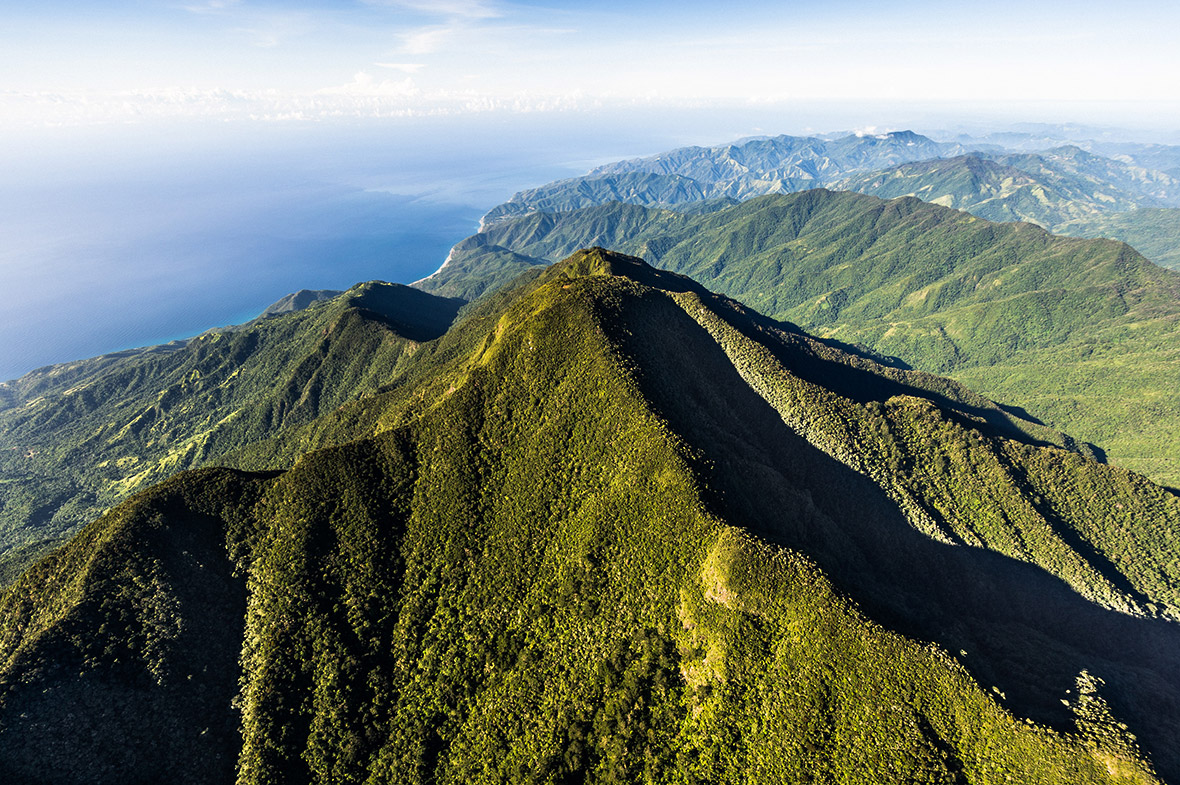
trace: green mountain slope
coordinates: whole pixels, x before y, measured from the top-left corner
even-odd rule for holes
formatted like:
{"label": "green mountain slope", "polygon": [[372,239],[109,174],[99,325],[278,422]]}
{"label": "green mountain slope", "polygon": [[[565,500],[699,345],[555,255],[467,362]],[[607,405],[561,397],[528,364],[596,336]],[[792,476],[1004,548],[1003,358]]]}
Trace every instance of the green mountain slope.
{"label": "green mountain slope", "polygon": [[[913,196],[932,203],[963,210],[992,221],[1029,221],[1054,230],[1069,221],[1090,218],[1108,212],[1133,209],[1156,202],[1117,189],[1102,182],[1065,176],[1046,167],[1032,167],[1027,162],[1041,159],[1037,156],[1007,156],[995,162],[974,154],[951,159],[917,162],[882,171],[859,175],[841,181],[833,187],[885,198]],[[1000,162],[1019,157],[1030,171],[1015,165]]]}
{"label": "green mountain slope", "polygon": [[1180,269],[1180,209],[1172,208],[1134,210],[1127,212],[1074,220],[1062,226],[1059,231],[1068,235],[1093,238],[1102,237],[1116,239],[1130,244],[1152,261],[1164,267],[1175,270]]}
{"label": "green mountain slope", "polygon": [[[181,470],[220,460],[237,449],[314,418],[394,380],[401,364],[423,342],[444,333],[462,301],[436,298],[406,286],[372,283],[356,287],[340,297],[293,311],[282,301],[274,311],[243,327],[210,332],[186,342],[45,368],[4,385],[8,395],[0,409],[0,552],[24,547],[16,556],[36,552],[36,543],[66,535],[128,494]],[[301,307],[315,300],[315,293],[307,293]]]}
{"label": "green mountain slope", "polygon": [[[1139,165],[1135,163],[1094,154],[1074,145],[1066,145],[1035,154],[1012,154],[996,156],[998,162],[1050,180],[1057,179],[1081,184],[1090,183],[1093,194],[1101,194],[1109,190],[1112,195],[1119,193],[1130,195],[1142,201],[1141,206],[1180,206],[1180,180],[1164,171]],[[1110,205],[1109,197],[1103,195],[1098,198]],[[1150,205],[1147,201],[1154,201],[1157,205]]]}
{"label": "green mountain slope", "polygon": [[[28,573],[0,599],[0,773],[31,782],[127,781],[237,782],[1152,782],[1144,753],[1167,779],[1179,774],[1177,624],[1140,617],[1180,611],[1173,543],[1157,549],[1158,565],[1118,555],[1176,530],[1178,498],[1129,473],[1032,441],[1033,426],[989,409],[955,385],[843,352],[635,260],[593,249],[488,303],[411,362],[419,392],[386,393],[343,409],[380,409],[368,438],[306,455],[284,473],[188,472],[127,501]],[[1071,483],[1087,492],[1051,495]]]}
{"label": "green mountain slope", "polygon": [[[713,214],[693,216],[629,205],[609,205],[556,215],[537,214],[498,225],[459,245],[450,265],[418,285],[437,294],[478,291],[495,284],[494,277],[526,269],[530,260],[556,260],[578,248],[595,243],[642,256],[658,266],[683,273],[762,312],[852,344],[862,344],[922,370],[950,375],[995,400],[1018,404],[1048,424],[1101,447],[1112,460],[1172,486],[1180,485],[1180,401],[1173,392],[1180,387],[1180,278],[1119,243],[1056,237],[1028,224],[996,224],[911,198],[885,201],[866,196],[817,190],[798,194],[762,197]],[[481,266],[480,251],[491,247],[513,255],[508,267]]]}

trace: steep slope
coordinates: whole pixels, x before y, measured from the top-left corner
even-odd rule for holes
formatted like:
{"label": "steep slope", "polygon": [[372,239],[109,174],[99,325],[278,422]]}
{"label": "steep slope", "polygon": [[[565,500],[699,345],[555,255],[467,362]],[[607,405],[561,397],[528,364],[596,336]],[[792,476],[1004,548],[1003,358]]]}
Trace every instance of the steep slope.
{"label": "steep slope", "polygon": [[130,493],[182,469],[207,464],[277,431],[306,421],[393,380],[401,363],[423,342],[444,333],[462,301],[435,297],[405,286],[370,282],[339,297],[293,311],[290,303],[243,327],[210,332],[186,342],[41,369],[7,385],[10,396],[0,414],[0,552],[62,537]]}
{"label": "steep slope", "polygon": [[[1060,450],[1007,439],[951,399],[943,408],[922,393],[933,381],[841,352],[634,260],[595,250],[577,255],[477,317],[491,327],[470,351],[438,356],[422,395],[381,416],[392,426],[368,439],[307,455],[281,475],[251,476],[220,469],[186,473],[125,503],[22,578],[0,602],[0,772],[32,782],[176,781],[229,782],[263,782],[1008,782],[1151,782],[1127,723],[1166,778],[1177,775],[1177,626],[1135,617],[1139,595],[1174,617],[1176,567],[1164,559],[1159,577],[1101,564],[1068,540],[1104,547],[1103,525],[1125,521],[1121,543],[1148,540],[1177,520],[1177,498],[1136,477]],[[1052,499],[1034,507],[1036,490],[1062,476],[1095,489],[1086,515]],[[892,454],[904,463],[928,449],[942,450],[946,462],[921,460],[922,470],[886,468]],[[826,388],[858,390],[859,400]]]}
{"label": "steep slope", "polygon": [[[996,224],[911,198],[884,201],[867,196],[818,190],[798,194],[762,197],[713,214],[693,216],[629,205],[609,205],[561,214],[538,214],[497,225],[456,248],[497,248],[526,270],[528,259],[556,260],[584,245],[599,244],[642,256],[658,266],[683,273],[762,312],[852,344],[862,344],[925,371],[948,374],[993,399],[1018,404],[1048,424],[1101,447],[1113,461],[1180,487],[1180,402],[1173,392],[1180,386],[1180,278],[1119,243],[1056,237],[1028,224]],[[493,285],[481,272],[478,256],[455,251],[453,266],[418,284],[441,295]]]}

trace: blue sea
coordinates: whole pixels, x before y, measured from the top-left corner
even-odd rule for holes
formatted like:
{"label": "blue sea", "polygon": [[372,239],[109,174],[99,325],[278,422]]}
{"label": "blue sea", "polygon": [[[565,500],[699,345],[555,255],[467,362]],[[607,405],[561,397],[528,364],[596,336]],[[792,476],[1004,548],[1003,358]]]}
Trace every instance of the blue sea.
{"label": "blue sea", "polygon": [[476,230],[479,216],[520,189],[579,174],[598,163],[657,151],[700,139],[618,122],[617,118],[488,115],[464,118],[300,124],[52,129],[3,142],[0,163],[0,379],[12,379],[40,366],[191,336],[209,328],[246,321],[283,295],[304,288],[344,289],[357,282],[376,279],[409,283],[435,271],[453,244]]}

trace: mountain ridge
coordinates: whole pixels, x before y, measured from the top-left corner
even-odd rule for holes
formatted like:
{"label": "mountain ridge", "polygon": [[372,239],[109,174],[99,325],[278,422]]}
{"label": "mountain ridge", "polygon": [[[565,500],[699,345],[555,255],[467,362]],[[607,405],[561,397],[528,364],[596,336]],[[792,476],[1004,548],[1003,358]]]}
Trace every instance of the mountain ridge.
{"label": "mountain ridge", "polygon": [[883,168],[907,161],[961,154],[967,150],[957,143],[941,143],[907,130],[876,135],[853,134],[830,140],[813,137],[765,137],[710,147],[685,147],[648,157],[628,160],[596,167],[585,176],[566,179],[515,194],[509,201],[489,211],[480,221],[480,232],[497,223],[534,212],[569,210],[615,201],[681,210],[715,209],[721,205],[773,193],[786,193],[830,185],[855,172]]}
{"label": "mountain ridge", "polygon": [[[1149,262],[1124,243],[1057,237],[1032,224],[996,224],[910,197],[886,201],[850,192],[813,191],[756,198],[726,209],[697,216],[631,205],[604,205],[567,213],[539,213],[502,223],[457,245],[449,266],[418,286],[437,293],[477,296],[514,275],[588,245],[600,244],[650,259],[656,265],[682,272],[764,313],[849,344],[862,344],[925,371],[952,375],[989,398],[1017,405],[1055,427],[1100,447],[1116,461],[1152,474],[1171,486],[1180,485],[1174,448],[1180,448],[1180,410],[1172,405],[1178,344],[1170,339],[1180,322],[1180,277]],[[1116,352],[1124,361],[1107,362]]]}
{"label": "mountain ridge", "polygon": [[[1125,473],[1076,454],[992,436],[889,385],[923,377],[846,354],[644,262],[593,249],[545,270],[451,328],[463,348],[450,354],[416,353],[426,387],[394,399],[385,393],[345,408],[393,407],[363,439],[303,455],[285,472],[255,475],[217,468],[186,472],[131,499],[40,564],[0,598],[0,771],[26,778],[50,765],[58,781],[114,781],[126,770],[182,782],[237,781],[539,781],[577,776],[599,781],[779,780],[900,781],[1152,782],[1145,753],[1167,777],[1175,770],[1176,669],[1166,667],[1177,628],[1122,603],[1119,587],[1098,572],[1074,572],[1086,555],[1051,533],[1070,531],[1101,548],[1114,536],[1061,507],[1051,527],[1020,518],[1032,497],[1010,485],[986,504],[1002,514],[980,518],[975,480],[989,474],[984,456],[1007,455],[1033,485],[1061,471],[1104,489],[1087,503],[1111,523],[1126,504],[1129,525],[1150,536],[1143,513],[1178,500]],[[881,488],[871,464],[903,461],[929,437],[939,446],[952,486],[905,471],[915,484]],[[859,403],[822,387],[837,366],[883,384]],[[1114,569],[1150,599],[1175,610],[1170,563],[1159,580]],[[58,734],[66,695],[82,706],[75,736]],[[939,541],[964,536],[951,511],[971,514],[976,544]],[[1030,552],[1001,555],[1022,538]],[[960,627],[944,624],[949,609],[962,615]],[[1117,725],[1128,720],[1139,744]],[[1005,545],[1003,531],[1025,533]]]}
{"label": "mountain ridge", "polygon": [[271,315],[242,326],[208,332],[186,342],[117,354],[34,372],[13,384],[13,396],[0,411],[0,470],[7,480],[0,485],[0,551],[68,533],[132,491],[176,472],[220,459],[283,428],[307,421],[377,387],[421,343],[444,333],[463,301],[436,297],[403,285],[374,282],[357,286],[332,300],[311,301],[306,308]]}

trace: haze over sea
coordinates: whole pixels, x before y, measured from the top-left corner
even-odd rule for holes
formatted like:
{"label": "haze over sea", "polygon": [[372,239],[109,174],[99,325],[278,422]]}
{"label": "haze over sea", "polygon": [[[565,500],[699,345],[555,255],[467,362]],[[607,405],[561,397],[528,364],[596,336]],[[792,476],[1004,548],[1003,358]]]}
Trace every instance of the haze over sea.
{"label": "haze over sea", "polygon": [[570,158],[595,145],[565,137],[544,142],[505,127],[403,121],[398,123],[269,125],[49,131],[45,137],[9,147],[0,188],[0,270],[4,271],[0,312],[0,379],[12,379],[36,367],[192,335],[210,327],[246,321],[283,294],[302,288],[344,288],[363,280],[413,281],[437,269],[452,244],[473,231],[480,215],[518,188],[585,169],[586,162]]}

